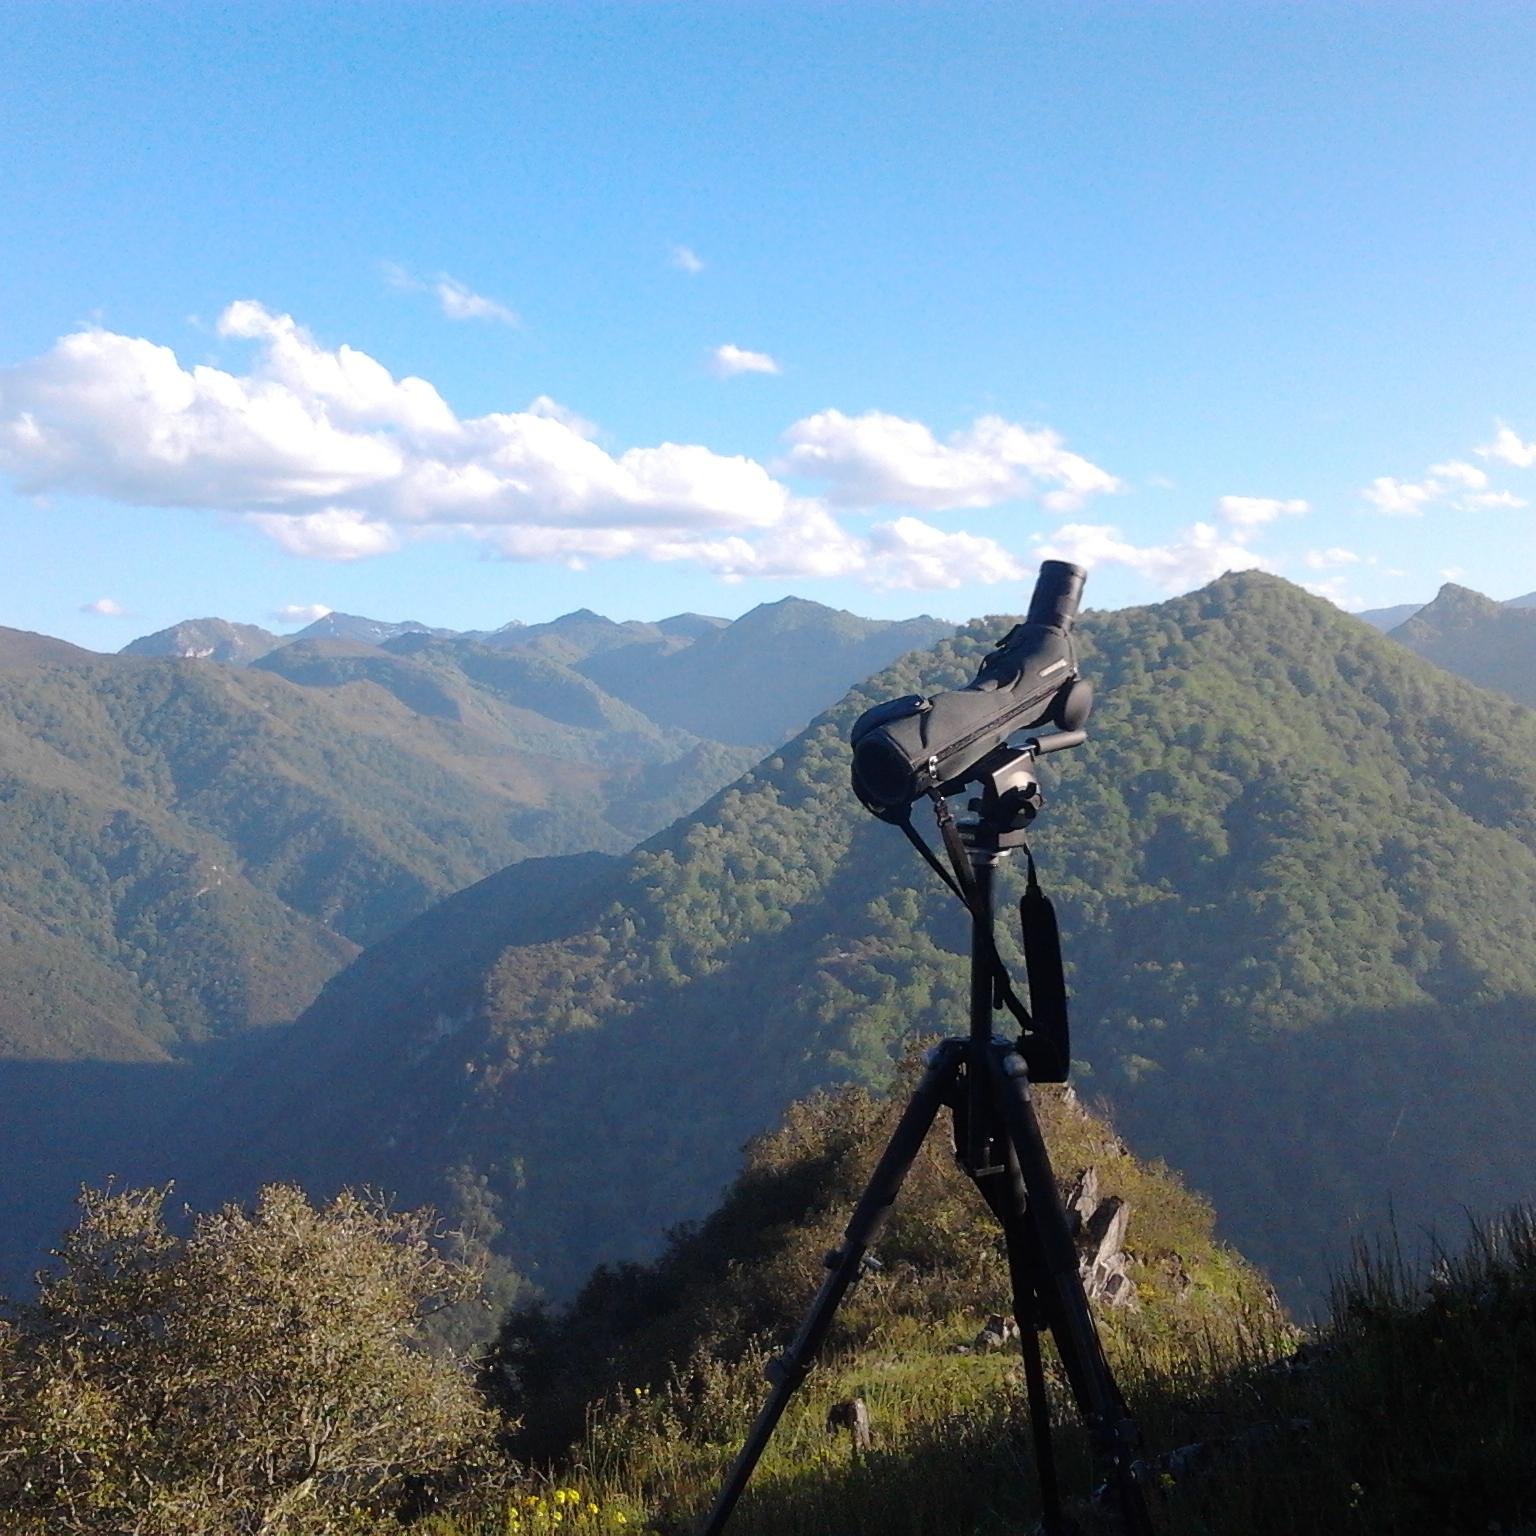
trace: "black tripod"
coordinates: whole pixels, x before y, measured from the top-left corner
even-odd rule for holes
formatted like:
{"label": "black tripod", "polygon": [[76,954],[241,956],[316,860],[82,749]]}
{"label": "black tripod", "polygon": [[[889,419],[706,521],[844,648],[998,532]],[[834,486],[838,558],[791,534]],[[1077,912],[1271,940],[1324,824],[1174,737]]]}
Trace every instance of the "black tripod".
{"label": "black tripod", "polygon": [[[969,1035],[937,1045],[853,1213],[840,1246],[825,1257],[828,1272],[793,1341],[768,1369],[773,1386],[701,1530],[701,1536],[720,1536],[795,1389],[806,1379],[846,1292],[861,1276],[900,1189],[941,1107],[952,1110],[956,1157],[1002,1225],[1027,1388],[1046,1536],[1063,1536],[1072,1528],[1062,1510],[1039,1335],[1049,1329],[1125,1536],[1150,1536],[1151,1523],[1133,1468],[1139,1435],[1104,1356],[1080,1277],[1075,1247],[1030,1097],[1030,1078],[1065,1081],[1065,1039],[1053,1059],[1049,1041],[1033,1034],[1001,967],[993,936],[993,884],[997,864],[1023,841],[1041,799],[1029,765],[1038,754],[1082,741],[1081,731],[1000,750],[981,767],[982,796],[971,803],[977,819],[955,825],[942,798],[934,797],[954,871],[953,884],[971,912]],[[1041,990],[1059,990],[1059,970],[1038,989],[1035,956],[1043,936],[1030,933],[1030,900],[1025,897],[1025,945],[1038,1017]],[[1027,1026],[1018,1044],[994,1036],[993,1015],[1005,1003]],[[943,875],[943,870],[919,839],[909,833]],[[1047,947],[1056,946],[1053,919]]]}

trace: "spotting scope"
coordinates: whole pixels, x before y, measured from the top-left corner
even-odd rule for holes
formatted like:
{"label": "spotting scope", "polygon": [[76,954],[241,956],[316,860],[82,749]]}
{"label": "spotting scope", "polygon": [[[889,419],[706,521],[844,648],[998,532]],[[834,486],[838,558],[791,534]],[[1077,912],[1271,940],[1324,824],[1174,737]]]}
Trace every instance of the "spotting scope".
{"label": "spotting scope", "polygon": [[861,803],[881,820],[905,821],[913,801],[928,793],[955,793],[1011,734],[1050,723],[1065,735],[1039,738],[1039,752],[1076,744],[1092,706],[1092,685],[1079,676],[1073,631],[1086,574],[1082,567],[1056,559],[1042,564],[1026,618],[999,640],[967,687],[930,696],[912,695],[873,706],[856,721],[850,734],[853,751],[852,784]]}

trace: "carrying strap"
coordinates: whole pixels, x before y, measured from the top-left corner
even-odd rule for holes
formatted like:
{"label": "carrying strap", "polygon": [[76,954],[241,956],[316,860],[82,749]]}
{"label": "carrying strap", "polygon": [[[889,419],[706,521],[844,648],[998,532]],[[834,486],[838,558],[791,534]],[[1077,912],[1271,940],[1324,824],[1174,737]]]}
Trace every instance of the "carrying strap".
{"label": "carrying strap", "polygon": [[992,981],[994,1007],[1007,1009],[1025,1035],[1033,1037],[1035,1029],[1029,1010],[1014,990],[1005,963],[997,950],[994,936],[980,907],[969,859],[948,803],[936,792],[931,792],[940,831],[953,873],[947,869],[913,826],[909,806],[898,824],[906,837],[982,927]]}
{"label": "carrying strap", "polygon": [[1030,1000],[1036,1028],[1037,1049],[1047,1053],[1030,1064],[1036,1081],[1065,1081],[1070,1067],[1070,1044],[1067,996],[1058,925],[1053,905],[1040,886],[1032,853],[1026,848],[1025,852],[1028,865],[1026,890],[1020,901],[1021,928]]}

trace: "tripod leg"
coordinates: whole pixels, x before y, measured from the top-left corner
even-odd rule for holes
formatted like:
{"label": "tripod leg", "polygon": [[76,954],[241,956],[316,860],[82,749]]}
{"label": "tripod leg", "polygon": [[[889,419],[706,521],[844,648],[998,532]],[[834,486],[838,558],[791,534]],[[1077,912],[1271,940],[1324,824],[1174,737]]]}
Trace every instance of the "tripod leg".
{"label": "tripod leg", "polygon": [[1049,1159],[1029,1095],[1026,1066],[1019,1053],[1004,1047],[987,1052],[996,1095],[1024,1188],[1033,1241],[1022,1257],[1038,1260],[1039,1272],[1035,1285],[1072,1390],[1114,1488],[1126,1536],[1150,1536],[1152,1528],[1142,1491],[1132,1469],[1140,1437],[1104,1355],[1078,1270],[1077,1257]]}
{"label": "tripod leg", "polygon": [[1066,1529],[1061,1512],[1060,1489],[1052,1441],[1050,1409],[1039,1336],[1047,1321],[1035,1287],[1039,1266],[1024,1210],[1010,1211],[1003,1220],[1015,1319],[1018,1330],[1029,1405],[1037,1474],[1041,1495],[1043,1529],[1047,1536],[1056,1536],[1056,1531]]}
{"label": "tripod leg", "polygon": [[792,1396],[808,1374],[846,1292],[863,1271],[866,1253],[878,1237],[902,1184],[956,1078],[966,1050],[964,1042],[948,1041],[936,1048],[929,1065],[907,1105],[847,1225],[842,1244],[827,1256],[827,1275],[789,1348],[769,1367],[773,1390],[753,1425],[699,1535],[716,1536],[722,1531]]}

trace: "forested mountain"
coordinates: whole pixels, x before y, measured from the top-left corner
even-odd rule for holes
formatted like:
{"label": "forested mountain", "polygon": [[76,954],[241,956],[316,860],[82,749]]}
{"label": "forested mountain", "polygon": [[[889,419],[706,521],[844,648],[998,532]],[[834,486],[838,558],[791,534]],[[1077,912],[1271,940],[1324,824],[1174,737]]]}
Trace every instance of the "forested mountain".
{"label": "forested mountain", "polygon": [[[191,620],[129,643],[123,654],[198,657],[242,666],[304,642],[350,643],[416,657],[422,640],[450,641],[483,668],[486,650],[535,658],[562,670],[563,689],[575,688],[571,674],[580,674],[607,694],[634,707],[649,723],[687,732],[704,740],[761,748],[780,742],[856,683],[911,649],[925,646],[952,632],[953,626],[926,616],[904,621],[870,620],[803,599],[789,598],[751,610],[735,621],[687,612],[654,622],[615,621],[586,608],[545,623],[510,622],[495,630],[455,632],[410,621],[388,622],[332,612],[291,636],[280,637],[254,626],[213,619]],[[314,678],[313,652],[302,663],[270,659],[269,668],[300,680]]]}
{"label": "forested mountain", "polygon": [[[1412,1223],[1529,1194],[1536,1138],[1526,1099],[1536,1056],[1536,714],[1442,672],[1327,604],[1277,579],[1250,572],[1156,607],[1087,616],[1082,627],[1087,667],[1101,689],[1089,745],[1062,764],[1035,841],[1068,936],[1083,1091],[1107,1096],[1138,1148],[1168,1157],[1212,1197],[1229,1234],[1296,1294],[1344,1244],[1351,1221]],[[410,928],[392,942],[416,952],[413,984],[376,984],[379,953],[338,977],[245,1088],[239,1114],[264,1130],[264,1144],[226,1177],[297,1176],[315,1190],[362,1179],[452,1206],[473,1185],[476,1218],[501,1229],[513,1262],[560,1289],[601,1259],[645,1250],[668,1223],[701,1213],[734,1166],[737,1146],[807,1088],[840,1080],[882,1081],[908,1033],[956,1027],[964,1012],[963,927],[952,903],[893,831],[860,812],[847,788],[846,727],[872,701],[963,682],[1011,619],[994,617],[875,677],[708,805],[633,853],[564,913],[562,929],[467,970]],[[502,902],[484,921],[517,921]]]}
{"label": "forested mountain", "polygon": [[1488,688],[1496,689],[1528,705],[1536,705],[1536,608],[1521,598],[1502,604],[1454,583],[1445,583],[1434,601],[1417,611],[1406,622],[1390,631],[1393,638],[1432,662]]}
{"label": "forested mountain", "polygon": [[403,634],[420,634],[443,637],[453,634],[452,630],[433,628],[411,620],[392,622],[332,611],[300,630],[291,638],[297,640],[340,640],[362,642],[376,645]]}
{"label": "forested mountain", "polygon": [[256,625],[234,623],[220,618],[211,617],[183,621],[167,628],[135,639],[122,648],[121,654],[129,656],[207,659],[236,666],[246,665],[285,642],[283,638]]}
{"label": "forested mountain", "polygon": [[186,1043],[292,1017],[350,954],[489,870],[532,853],[599,847],[619,850],[693,805],[743,767],[742,752],[658,728],[575,674],[549,678],[550,665],[523,658],[464,655],[447,667],[340,642],[297,642],[244,669],[191,661],[69,656],[0,668],[1,912],[0,1056],[148,1060]]}
{"label": "forested mountain", "polygon": [[731,624],[703,633],[685,648],[659,654],[653,649],[612,649],[588,657],[581,669],[610,692],[629,700],[658,721],[717,739],[765,747],[780,741],[806,723],[808,700],[835,698],[906,651],[926,647],[954,631],[952,625],[925,616],[903,621],[876,621],[793,597],[756,607]]}

